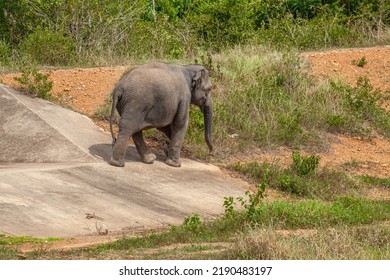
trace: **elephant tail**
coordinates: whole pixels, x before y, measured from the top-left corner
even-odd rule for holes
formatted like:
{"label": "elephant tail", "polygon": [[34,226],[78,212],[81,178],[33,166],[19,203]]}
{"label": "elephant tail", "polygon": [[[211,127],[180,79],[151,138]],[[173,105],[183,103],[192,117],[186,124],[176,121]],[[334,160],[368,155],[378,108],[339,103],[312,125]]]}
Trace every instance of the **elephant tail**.
{"label": "elephant tail", "polygon": [[117,89],[114,89],[113,93],[112,94],[112,105],[110,119],[110,128],[112,139],[112,145],[114,146],[115,143],[117,139],[114,134],[113,127],[113,123],[115,112],[117,105],[119,97],[119,93]]}

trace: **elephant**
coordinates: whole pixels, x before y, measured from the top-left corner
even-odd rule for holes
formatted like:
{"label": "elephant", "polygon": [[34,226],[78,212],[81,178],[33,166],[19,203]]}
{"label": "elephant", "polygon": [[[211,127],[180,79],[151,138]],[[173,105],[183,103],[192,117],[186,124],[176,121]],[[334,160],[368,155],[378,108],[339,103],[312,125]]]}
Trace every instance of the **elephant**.
{"label": "elephant", "polygon": [[[170,166],[181,167],[180,154],[188,124],[190,103],[199,106],[204,116],[205,130],[205,139],[211,156],[214,151],[211,135],[212,123],[212,105],[211,92],[212,86],[209,76],[209,72],[204,66],[196,64],[184,66],[159,62],[153,62],[142,65],[124,74],[115,87],[112,93],[112,104],[110,122],[110,128],[113,141],[113,149],[110,164],[119,167],[124,167],[128,140],[132,137],[139,155],[144,163],[152,163],[157,158],[146,145],[141,131],[152,128],[156,128],[165,134],[170,140],[166,153],[167,157],[165,163]],[[120,115],[118,137],[116,138],[113,131],[113,119],[116,109]]]}

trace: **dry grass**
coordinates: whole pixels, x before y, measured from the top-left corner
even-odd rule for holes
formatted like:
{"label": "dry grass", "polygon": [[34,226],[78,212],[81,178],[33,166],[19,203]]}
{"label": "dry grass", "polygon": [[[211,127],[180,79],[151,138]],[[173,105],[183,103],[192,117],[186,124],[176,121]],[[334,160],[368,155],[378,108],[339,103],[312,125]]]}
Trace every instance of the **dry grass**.
{"label": "dry grass", "polygon": [[231,259],[274,259],[325,260],[334,259],[338,260],[367,259],[390,259],[390,223],[385,223],[367,226],[330,228],[326,229],[320,229],[316,231],[310,231],[306,234],[301,231],[299,235],[281,233],[271,228],[254,230],[237,238],[237,242],[233,243],[231,250],[226,251],[226,258]]}

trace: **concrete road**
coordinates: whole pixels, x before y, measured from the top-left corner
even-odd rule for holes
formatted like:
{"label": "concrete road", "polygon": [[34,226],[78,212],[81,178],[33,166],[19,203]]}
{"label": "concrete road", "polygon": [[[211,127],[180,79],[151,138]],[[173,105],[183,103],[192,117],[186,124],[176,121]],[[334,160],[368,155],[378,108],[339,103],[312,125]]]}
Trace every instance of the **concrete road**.
{"label": "concrete road", "polygon": [[129,146],[126,158],[126,167],[122,168],[113,167],[108,164],[111,153],[111,136],[98,127],[87,117],[43,100],[23,95],[10,88],[0,84],[0,234],[23,236],[46,237],[67,237],[110,233],[119,231],[164,226],[171,224],[182,224],[184,217],[197,212],[205,219],[211,218],[223,213],[224,196],[243,196],[245,182],[231,178],[220,171],[218,167],[182,158],[182,168],[173,168],[166,165],[163,156],[159,156],[154,164],[148,165],[141,162],[134,146]]}

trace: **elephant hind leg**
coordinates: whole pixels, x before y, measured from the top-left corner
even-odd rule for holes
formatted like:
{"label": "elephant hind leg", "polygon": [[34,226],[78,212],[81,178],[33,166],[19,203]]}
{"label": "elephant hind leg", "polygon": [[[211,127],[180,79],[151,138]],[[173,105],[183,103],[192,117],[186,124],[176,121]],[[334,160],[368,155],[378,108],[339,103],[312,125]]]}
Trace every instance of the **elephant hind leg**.
{"label": "elephant hind leg", "polygon": [[[167,136],[170,141],[172,137],[172,135],[171,126],[169,125],[164,127],[158,128],[157,129],[162,132]],[[166,156],[168,156],[169,145],[168,147],[168,145],[164,145],[164,146],[163,150]]]}
{"label": "elephant hind leg", "polygon": [[128,142],[129,139],[132,134],[131,131],[127,130],[120,130],[118,136],[118,137],[113,147],[113,151],[112,156],[110,162],[111,165],[119,167],[124,167],[125,165],[125,155],[127,150]]}
{"label": "elephant hind leg", "polygon": [[132,137],[135,144],[138,152],[143,162],[146,163],[150,164],[153,163],[156,158],[156,155],[151,152],[151,151],[147,146],[144,140],[142,130],[133,135]]}

